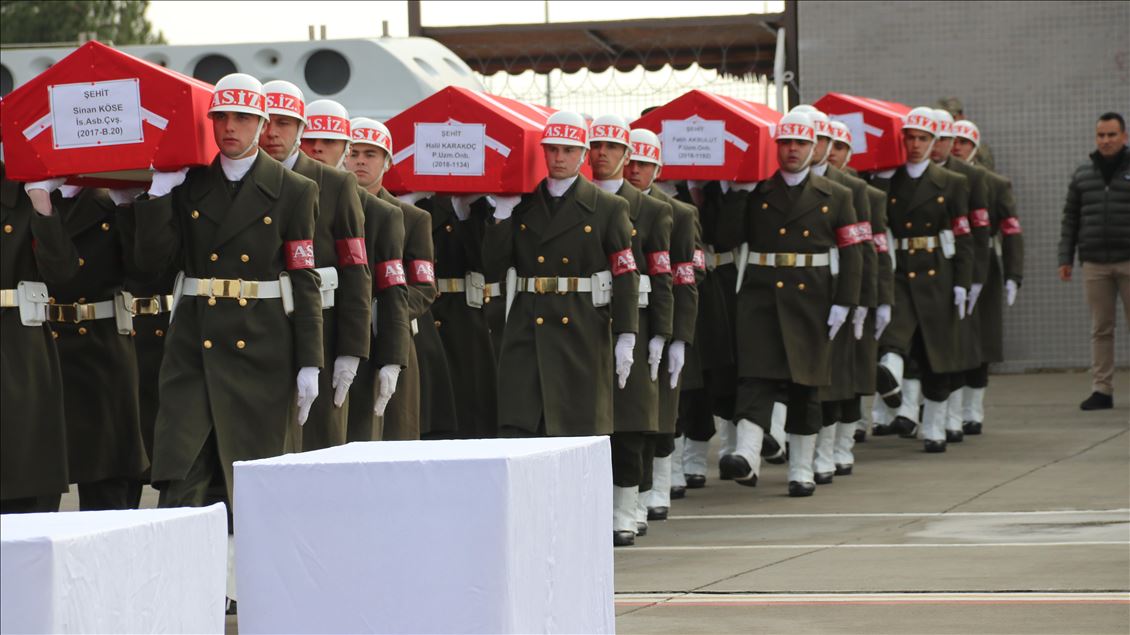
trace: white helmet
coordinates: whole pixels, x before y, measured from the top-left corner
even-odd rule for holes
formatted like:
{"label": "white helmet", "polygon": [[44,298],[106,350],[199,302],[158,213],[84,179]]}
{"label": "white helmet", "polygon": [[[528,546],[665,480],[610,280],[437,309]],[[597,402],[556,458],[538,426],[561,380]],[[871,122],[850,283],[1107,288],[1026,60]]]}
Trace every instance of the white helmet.
{"label": "white helmet", "polygon": [[578,113],[566,111],[558,111],[549,117],[544,128],[540,143],[544,145],[562,145],[589,148],[588,139],[588,126],[586,120]]}
{"label": "white helmet", "polygon": [[789,113],[797,112],[805,114],[808,114],[817,110],[814,106],[807,104],[799,104],[790,109]]}
{"label": "white helmet", "polygon": [[839,121],[831,121],[829,124],[830,133],[833,140],[844,143],[851,149],[853,145],[853,140],[850,130],[847,125]]}
{"label": "white helmet", "polygon": [[817,136],[822,136],[828,138],[833,138],[830,126],[831,121],[826,114],[818,110],[814,110],[807,113],[813,124],[814,129]]}
{"label": "white helmet", "polygon": [[979,128],[972,122],[968,120],[962,120],[953,123],[953,132],[955,137],[959,137],[967,140],[973,143],[975,147],[979,147],[980,141],[980,136]]}
{"label": "white helmet", "polygon": [[208,113],[219,112],[236,112],[257,115],[266,119],[265,101],[263,87],[259,80],[249,75],[241,73],[233,73],[223,77],[215,84],[210,107]]}
{"label": "white helmet", "polygon": [[934,109],[934,114],[938,124],[938,136],[944,138],[949,138],[954,136],[954,118],[949,112],[943,109]]}
{"label": "white helmet", "polygon": [[349,116],[347,111],[340,103],[330,100],[323,99],[312,102],[306,106],[307,125],[302,134],[302,139],[321,139],[342,140],[348,142],[352,141]]}
{"label": "white helmet", "polygon": [[630,160],[635,161],[649,162],[657,165],[662,166],[661,151],[661,144],[657,135],[653,132],[649,130],[641,128],[631,130],[629,139],[631,150]]}
{"label": "white helmet", "polygon": [[615,143],[630,147],[630,129],[626,121],[618,115],[603,115],[594,119],[590,125],[589,143],[596,141],[601,141]]}
{"label": "white helmet", "polygon": [[794,109],[780,119],[776,125],[776,140],[792,139],[806,141],[815,143],[815,129],[809,115]]}
{"label": "white helmet", "polygon": [[364,144],[375,146],[383,149],[390,157],[393,153],[391,134],[385,125],[373,119],[364,117],[359,117],[351,120],[351,133],[353,145]]}
{"label": "white helmet", "polygon": [[938,122],[933,109],[928,107],[917,107],[908,112],[904,119],[903,126],[904,129],[919,130],[930,134],[936,137],[938,134]]}
{"label": "white helmet", "polygon": [[273,80],[263,85],[263,90],[266,96],[266,111],[268,115],[280,115],[294,117],[306,125],[305,108],[305,100],[302,91],[297,86],[290,82],[282,80]]}

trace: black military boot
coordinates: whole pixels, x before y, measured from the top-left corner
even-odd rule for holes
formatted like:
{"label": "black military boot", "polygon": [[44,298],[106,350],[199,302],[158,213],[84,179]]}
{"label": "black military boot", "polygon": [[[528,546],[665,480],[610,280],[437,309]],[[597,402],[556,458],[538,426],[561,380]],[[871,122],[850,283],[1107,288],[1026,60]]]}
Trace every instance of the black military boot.
{"label": "black military boot", "polygon": [[946,429],[946,439],[947,443],[959,443],[963,442],[964,434],[963,430],[952,430]]}
{"label": "black military boot", "polygon": [[963,431],[965,435],[978,435],[982,434],[982,422],[966,421],[963,424]]}
{"label": "black military boot", "polygon": [[913,439],[917,437],[919,424],[903,416],[897,416],[891,425],[893,430],[897,432],[900,438]]}

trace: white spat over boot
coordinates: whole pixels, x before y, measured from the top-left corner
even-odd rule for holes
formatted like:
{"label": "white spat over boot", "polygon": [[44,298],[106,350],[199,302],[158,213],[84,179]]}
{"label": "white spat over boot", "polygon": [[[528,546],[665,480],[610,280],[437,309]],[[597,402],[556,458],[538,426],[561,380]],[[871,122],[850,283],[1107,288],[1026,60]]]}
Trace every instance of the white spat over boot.
{"label": "white spat over boot", "polygon": [[672,471],[671,467],[672,459],[668,457],[654,457],[653,464],[652,487],[646,494],[644,501],[646,508],[646,520],[666,520],[670,505],[671,479]]}
{"label": "white spat over boot", "polygon": [[925,440],[924,443],[925,451],[931,453],[946,452],[946,436],[945,431],[947,408],[947,402],[926,400],[924,406],[923,412],[922,435]]}
{"label": "white spat over boot", "polygon": [[823,426],[817,434],[817,439],[813,463],[814,482],[819,485],[832,483],[835,472],[834,450],[837,424],[829,426]]}
{"label": "white spat over boot", "polygon": [[698,441],[687,438],[684,444],[683,460],[686,485],[687,489],[696,489],[705,487],[709,446],[709,441]]}
{"label": "white spat over boot", "polygon": [[919,411],[922,401],[921,381],[917,379],[904,379],[902,387],[902,401],[895,420],[892,425],[901,438],[916,438],[919,430]]}
{"label": "white spat over boot", "polygon": [[788,485],[789,496],[796,497],[811,496],[815,490],[813,467],[817,438],[817,434],[807,435],[789,434]]}
{"label": "white spat over boot", "polygon": [[853,450],[855,442],[854,436],[859,422],[836,423],[834,450],[835,475],[840,476],[852,475],[854,460]]}
{"label": "white spat over boot", "polygon": [[674,450],[671,456],[670,469],[670,480],[671,486],[670,497],[673,499],[680,499],[685,497],[685,492],[687,485],[684,468],[685,435],[681,435],[675,438],[674,444]]}
{"label": "white spat over boot", "polygon": [[637,527],[636,521],[638,492],[638,486],[628,487],[619,487],[614,485],[613,498],[613,546],[624,546],[633,545]]}
{"label": "white spat over boot", "polygon": [[723,459],[721,467],[730,473],[737,483],[748,486],[756,486],[760,468],[762,443],[764,438],[764,432],[761,427],[746,419],[740,419],[736,427],[736,444],[734,452]]}
{"label": "white spat over boot", "polygon": [[945,422],[945,435],[947,443],[959,443],[963,441],[964,434],[962,424],[962,390],[959,389],[951,392],[947,400],[947,410]]}
{"label": "white spat over boot", "polygon": [[972,388],[967,386],[962,388],[963,398],[963,429],[965,434],[972,435],[981,435],[984,418],[984,404],[985,388]]}
{"label": "white spat over boot", "polygon": [[716,416],[714,418],[715,429],[719,439],[718,458],[719,466],[720,480],[730,480],[734,477],[728,471],[722,468],[724,458],[732,454],[736,448],[737,438],[736,425],[732,421]]}

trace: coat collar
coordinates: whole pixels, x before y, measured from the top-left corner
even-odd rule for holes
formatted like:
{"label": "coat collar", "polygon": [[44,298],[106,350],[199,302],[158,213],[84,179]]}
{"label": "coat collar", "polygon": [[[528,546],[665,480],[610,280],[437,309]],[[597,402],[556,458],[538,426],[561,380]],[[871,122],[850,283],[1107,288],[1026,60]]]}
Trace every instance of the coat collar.
{"label": "coat collar", "polygon": [[[285,172],[285,168],[261,150],[249,173],[244,176],[243,183],[235,199],[231,200],[214,238],[213,250],[237,235],[242,229],[261,218],[266,211],[271,209],[280,196]],[[212,174],[211,184],[213,189],[218,185],[224,197],[228,197],[218,159],[210,167]],[[217,178],[222,182],[216,183]]]}
{"label": "coat collar", "polygon": [[641,204],[642,192],[633,186],[625,180],[615,195],[627,200],[629,204],[629,216],[633,224],[637,221],[641,210]]}
{"label": "coat collar", "polygon": [[314,160],[309,157],[303,152],[299,151],[293,170],[294,172],[312,180],[318,185],[320,194],[322,188],[325,168],[324,164]]}
{"label": "coat collar", "polygon": [[824,206],[831,192],[827,178],[810,173],[807,179],[800,185],[801,191],[795,203],[788,198],[788,186],[778,170],[770,179],[762,183],[761,190],[771,208],[783,214],[784,222],[790,222]]}

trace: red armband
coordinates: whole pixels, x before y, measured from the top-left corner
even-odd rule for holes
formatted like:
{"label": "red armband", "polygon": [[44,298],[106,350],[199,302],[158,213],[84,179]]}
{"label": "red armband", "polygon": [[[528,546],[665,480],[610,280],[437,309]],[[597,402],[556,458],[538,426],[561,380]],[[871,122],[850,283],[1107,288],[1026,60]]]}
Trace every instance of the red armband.
{"label": "red armband", "polygon": [[408,262],[408,284],[434,284],[435,280],[434,267],[433,262],[426,260],[413,260]]}
{"label": "red armband", "polygon": [[1000,231],[1004,236],[1018,235],[1022,233],[1020,222],[1017,217],[1004,217],[1000,223]]}
{"label": "red armband", "polygon": [[971,228],[968,216],[963,215],[955,218],[952,222],[952,230],[955,236],[961,236],[971,234]]}
{"label": "red armband", "polygon": [[338,262],[338,266],[367,265],[367,253],[364,239],[359,237],[340,239],[335,241]]}
{"label": "red armband", "polygon": [[684,263],[676,263],[674,268],[672,285],[694,285],[696,281],[695,278],[695,268],[693,262],[688,262]]}
{"label": "red armband", "polygon": [[887,233],[881,233],[873,234],[872,238],[875,248],[878,253],[889,253],[889,246]]}
{"label": "red armband", "polygon": [[706,271],[706,263],[705,254],[702,249],[695,249],[692,262],[695,269],[702,271]]}
{"label": "red armband", "polygon": [[839,227],[836,231],[837,239],[837,246],[843,248],[864,242],[872,239],[870,223],[864,222]]}
{"label": "red armband", "polygon": [[652,252],[647,254],[648,264],[648,271],[649,275],[672,274],[670,255],[668,251]]}
{"label": "red armband", "polygon": [[402,286],[406,285],[406,278],[402,260],[397,259],[382,262],[377,264],[373,272],[374,276],[374,282],[377,290],[381,291],[393,286]]}
{"label": "red armband", "polygon": [[615,278],[623,274],[638,270],[631,248],[627,248],[612,254],[608,258],[612,273]]}
{"label": "red armband", "polygon": [[973,210],[970,214],[970,220],[972,227],[982,228],[990,226],[990,217],[987,209],[983,208]]}
{"label": "red armband", "polygon": [[286,270],[310,269],[315,267],[313,240],[294,240],[292,241],[285,241],[284,246],[286,253]]}

